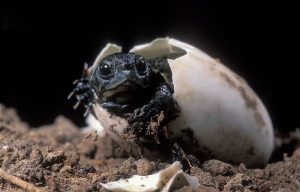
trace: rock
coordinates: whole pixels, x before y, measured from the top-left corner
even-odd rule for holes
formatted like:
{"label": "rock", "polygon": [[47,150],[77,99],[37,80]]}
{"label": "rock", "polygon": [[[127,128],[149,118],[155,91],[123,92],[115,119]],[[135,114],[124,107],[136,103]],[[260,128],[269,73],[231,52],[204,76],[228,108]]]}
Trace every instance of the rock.
{"label": "rock", "polygon": [[145,176],[146,175],[150,174],[153,170],[153,164],[152,164],[146,159],[140,159],[134,164],[136,164],[137,170],[137,175]]}

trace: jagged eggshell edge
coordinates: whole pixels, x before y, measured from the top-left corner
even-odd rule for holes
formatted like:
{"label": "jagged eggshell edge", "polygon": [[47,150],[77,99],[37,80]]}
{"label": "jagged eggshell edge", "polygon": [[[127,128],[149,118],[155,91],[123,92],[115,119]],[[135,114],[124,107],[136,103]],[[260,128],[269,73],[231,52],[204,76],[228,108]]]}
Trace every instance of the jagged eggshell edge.
{"label": "jagged eggshell edge", "polygon": [[150,43],[136,46],[130,51],[149,58],[179,52],[185,52],[186,54],[173,60],[168,60],[172,71],[172,78],[174,86],[174,94],[173,96],[178,103],[181,111],[179,117],[168,124],[169,130],[173,133],[172,137],[177,138],[181,136],[185,130],[193,130],[193,136],[198,143],[199,147],[216,157],[222,160],[228,161],[243,162],[247,165],[252,166],[262,165],[266,163],[270,157],[274,147],[274,135],[272,123],[269,115],[261,100],[243,79],[224,65],[218,60],[214,59],[199,49],[178,40],[169,38],[159,38]]}
{"label": "jagged eggshell edge", "polygon": [[[172,134],[171,138],[175,139],[182,136],[185,130],[192,130],[194,139],[198,142],[199,150],[204,150],[219,159],[227,161],[231,161],[242,162],[250,166],[255,166],[265,164],[268,160],[274,148],[274,134],[272,124],[268,113],[265,107],[259,98],[244,80],[218,61],[212,58],[200,50],[190,45],[174,39],[166,38],[160,38],[149,43],[136,46],[130,51],[143,56],[148,59],[173,53],[179,53],[183,55],[173,60],[169,60],[175,92],[173,96],[178,103],[181,111],[179,117],[167,125]],[[120,144],[126,147],[126,143],[121,138],[122,129],[128,125],[125,119],[109,114],[105,109],[96,104],[93,106],[99,120],[104,128],[109,129],[110,136]],[[117,52],[121,52],[121,48],[113,44],[108,44],[99,55],[90,70],[91,72],[99,61],[106,56]]]}

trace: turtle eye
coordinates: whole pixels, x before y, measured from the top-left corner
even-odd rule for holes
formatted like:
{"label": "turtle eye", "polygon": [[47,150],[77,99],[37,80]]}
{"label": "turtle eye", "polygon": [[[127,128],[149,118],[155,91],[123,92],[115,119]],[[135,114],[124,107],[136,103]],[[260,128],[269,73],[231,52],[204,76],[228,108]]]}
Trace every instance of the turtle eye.
{"label": "turtle eye", "polygon": [[107,80],[111,78],[113,74],[113,71],[111,65],[110,65],[106,63],[102,63],[100,66],[99,70],[100,74],[103,79]]}
{"label": "turtle eye", "polygon": [[145,60],[141,57],[138,57],[135,62],[135,67],[138,74],[138,75],[143,76],[145,76],[147,73],[148,69],[148,65],[147,65]]}

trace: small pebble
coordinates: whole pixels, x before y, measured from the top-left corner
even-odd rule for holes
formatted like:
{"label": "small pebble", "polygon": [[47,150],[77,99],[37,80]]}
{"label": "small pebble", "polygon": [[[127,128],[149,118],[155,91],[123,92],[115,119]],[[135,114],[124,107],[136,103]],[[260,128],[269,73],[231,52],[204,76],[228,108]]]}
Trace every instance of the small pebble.
{"label": "small pebble", "polygon": [[148,160],[144,159],[140,159],[134,164],[136,164],[137,170],[137,174],[142,176],[149,175],[153,169],[153,166]]}
{"label": "small pebble", "polygon": [[218,160],[210,160],[205,162],[204,161],[203,167],[202,165],[203,170],[210,172],[213,175],[219,175],[226,176],[233,175],[234,173],[234,169],[232,165],[228,164]]}

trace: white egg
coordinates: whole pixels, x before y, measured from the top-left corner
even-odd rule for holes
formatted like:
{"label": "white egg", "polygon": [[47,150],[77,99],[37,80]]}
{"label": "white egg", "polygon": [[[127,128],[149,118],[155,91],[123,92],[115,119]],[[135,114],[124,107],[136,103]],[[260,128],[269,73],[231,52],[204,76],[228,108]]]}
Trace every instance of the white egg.
{"label": "white egg", "polygon": [[[140,55],[147,59],[177,53],[182,55],[173,60],[168,60],[172,73],[172,77],[174,88],[174,92],[173,96],[180,108],[180,113],[178,117],[167,125],[170,135],[170,139],[184,138],[188,145],[195,150],[224,161],[242,162],[249,166],[256,166],[265,164],[269,159],[274,147],[274,134],[272,124],[268,112],[260,99],[244,80],[217,60],[212,58],[200,50],[188,44],[174,39],[166,38],[159,38],[150,43],[136,46],[130,51]],[[110,136],[123,147],[129,145],[123,138],[122,134],[124,128],[129,125],[126,120],[112,114],[107,111],[95,103],[93,107],[97,117],[101,124]],[[121,47],[113,44],[108,44],[99,55],[90,69],[91,72],[97,64],[106,56],[117,52],[121,52]],[[192,144],[191,139],[187,139],[186,134],[187,130],[193,133],[193,141],[197,142]]]}

